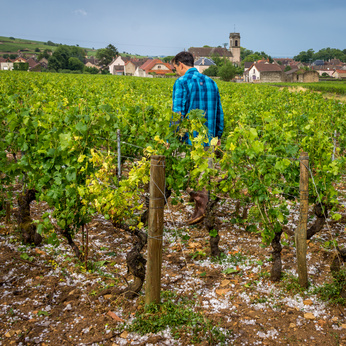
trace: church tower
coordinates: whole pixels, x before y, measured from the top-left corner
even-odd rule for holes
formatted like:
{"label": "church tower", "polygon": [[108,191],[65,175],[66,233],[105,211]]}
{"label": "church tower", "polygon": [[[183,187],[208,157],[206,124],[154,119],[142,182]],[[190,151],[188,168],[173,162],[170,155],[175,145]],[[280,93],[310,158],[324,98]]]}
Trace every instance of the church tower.
{"label": "church tower", "polygon": [[233,55],[232,62],[235,64],[240,65],[241,60],[240,55],[240,33],[230,33],[229,38],[230,39],[229,50],[232,54]]}

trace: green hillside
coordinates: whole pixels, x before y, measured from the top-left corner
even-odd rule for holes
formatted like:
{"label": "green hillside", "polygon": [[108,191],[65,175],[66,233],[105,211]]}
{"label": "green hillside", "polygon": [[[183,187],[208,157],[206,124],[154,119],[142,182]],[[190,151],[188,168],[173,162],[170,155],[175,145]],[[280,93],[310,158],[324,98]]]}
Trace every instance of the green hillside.
{"label": "green hillside", "polygon": [[[45,42],[30,40],[21,39],[17,38],[0,36],[0,55],[7,54],[17,54],[19,50],[24,54],[30,55],[34,54],[38,54],[40,53],[34,50],[40,49],[40,51],[44,51],[45,49],[49,49],[54,51],[59,44],[51,42],[52,41]],[[87,48],[81,47],[86,49],[88,57],[96,54],[96,50],[89,48]]]}

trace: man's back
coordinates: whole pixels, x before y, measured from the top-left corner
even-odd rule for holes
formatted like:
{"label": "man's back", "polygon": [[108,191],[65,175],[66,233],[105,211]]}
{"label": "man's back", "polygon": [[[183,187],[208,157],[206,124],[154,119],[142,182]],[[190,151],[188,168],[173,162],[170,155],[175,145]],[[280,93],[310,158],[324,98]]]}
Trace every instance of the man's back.
{"label": "man's back", "polygon": [[187,115],[191,110],[200,109],[205,112],[206,124],[209,130],[209,136],[221,138],[223,130],[223,112],[218,89],[216,83],[210,78],[198,72],[196,68],[191,68],[186,71],[186,73],[175,82],[173,90],[173,112],[179,113],[183,116]]}

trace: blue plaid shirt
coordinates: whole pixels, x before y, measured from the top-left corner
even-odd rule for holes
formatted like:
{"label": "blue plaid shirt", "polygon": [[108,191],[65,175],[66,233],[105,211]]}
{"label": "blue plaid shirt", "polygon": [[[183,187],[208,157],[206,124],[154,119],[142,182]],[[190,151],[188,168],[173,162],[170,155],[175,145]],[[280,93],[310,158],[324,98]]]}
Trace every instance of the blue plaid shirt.
{"label": "blue plaid shirt", "polygon": [[[176,113],[180,113],[184,118],[191,110],[200,109],[205,112],[206,123],[205,124],[209,130],[209,139],[216,137],[221,138],[224,126],[224,116],[217,85],[212,79],[198,72],[197,68],[191,68],[186,71],[185,75],[177,79],[173,88],[173,105],[172,110]],[[191,144],[190,140],[186,137],[183,138],[190,144]]]}

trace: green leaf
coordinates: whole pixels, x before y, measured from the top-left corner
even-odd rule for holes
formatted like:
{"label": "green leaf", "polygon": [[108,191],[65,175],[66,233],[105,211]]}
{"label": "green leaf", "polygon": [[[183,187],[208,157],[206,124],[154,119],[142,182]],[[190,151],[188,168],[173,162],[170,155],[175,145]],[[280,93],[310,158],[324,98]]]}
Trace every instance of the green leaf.
{"label": "green leaf", "polygon": [[332,219],[337,221],[341,219],[342,217],[342,215],[337,213],[336,213],[332,215]]}
{"label": "green leaf", "polygon": [[218,236],[218,231],[214,229],[210,230],[209,233],[210,237],[214,237],[214,238]]}
{"label": "green leaf", "polygon": [[64,134],[60,134],[59,136],[61,149],[64,150],[69,147],[70,147],[72,142],[72,138],[71,133],[68,133]]}
{"label": "green leaf", "polygon": [[88,130],[88,126],[82,122],[78,122],[75,127],[77,130],[83,134]]}
{"label": "green leaf", "polygon": [[224,270],[224,273],[227,274],[238,273],[236,272],[240,271],[234,268],[226,268],[228,269]]}

